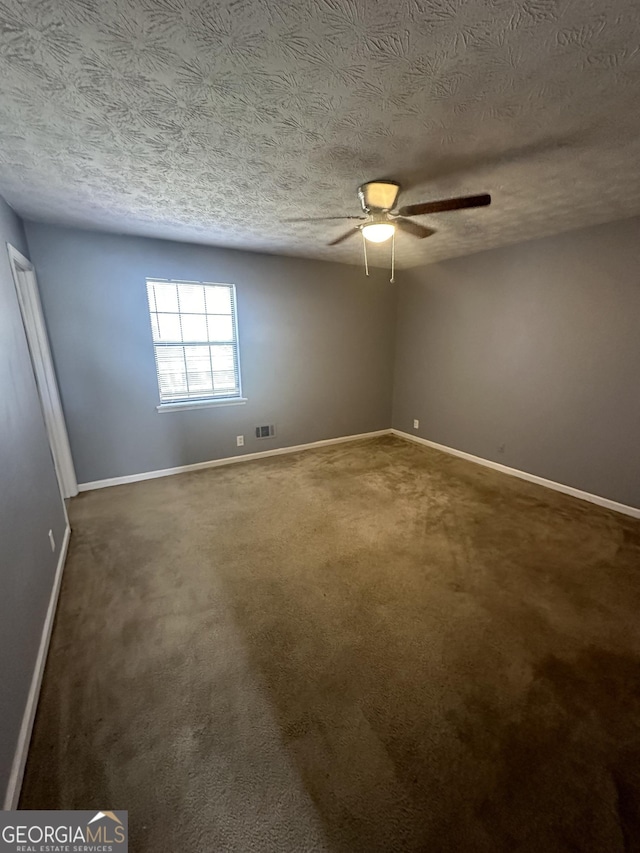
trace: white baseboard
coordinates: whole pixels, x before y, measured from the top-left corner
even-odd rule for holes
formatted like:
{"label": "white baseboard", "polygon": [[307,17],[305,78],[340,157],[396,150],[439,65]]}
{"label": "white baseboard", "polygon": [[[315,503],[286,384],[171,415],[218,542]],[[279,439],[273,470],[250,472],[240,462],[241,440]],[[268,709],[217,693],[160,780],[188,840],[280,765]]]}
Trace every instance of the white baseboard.
{"label": "white baseboard", "polygon": [[77,484],[80,492],[125,484],[210,468],[225,466],[231,464],[287,454],[301,451],[390,434],[390,428],[366,433],[345,436],[298,445],[272,449],[181,466],[119,477]]}
{"label": "white baseboard", "polygon": [[18,738],[17,746],[8,782],[3,806],[3,810],[13,810],[17,809],[30,742],[47,656],[61,584],[71,531],[70,526],[67,524],[60,552],[36,661],[26,705]]}
{"label": "white baseboard", "polygon": [[170,468],[78,484],[79,491],[86,491],[168,476],[176,474],[229,465],[235,463],[282,455],[342,443],[392,434],[400,438],[432,448],[498,471],[545,487],[632,517],[640,518],[640,508],[629,506],[601,496],[592,494],[563,484],[452,448],[397,429],[385,429],[365,433],[345,436],[298,445],[284,447]]}
{"label": "white baseboard", "polygon": [[396,436],[464,459],[498,471],[508,475],[513,476],[606,508],[635,518],[640,518],[640,508],[629,506],[601,496],[596,495],[532,474],[461,451],[400,430],[392,429],[391,433]]}

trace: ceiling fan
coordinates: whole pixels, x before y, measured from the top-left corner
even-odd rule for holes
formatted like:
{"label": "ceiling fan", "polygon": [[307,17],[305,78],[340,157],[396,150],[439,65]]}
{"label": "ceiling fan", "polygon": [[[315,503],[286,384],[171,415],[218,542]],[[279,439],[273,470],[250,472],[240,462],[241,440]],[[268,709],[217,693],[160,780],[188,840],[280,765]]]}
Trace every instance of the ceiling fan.
{"label": "ceiling fan", "polygon": [[[364,215],[358,216],[317,217],[285,220],[289,222],[347,220],[355,220],[360,223],[330,242],[329,246],[336,245],[346,240],[360,231],[364,239],[365,267],[368,271],[365,240],[377,243],[383,242],[394,236],[397,229],[420,239],[431,236],[435,230],[406,218],[416,216],[486,206],[491,203],[491,195],[482,194],[407,205],[396,209],[396,204],[401,188],[399,182],[388,180],[377,180],[362,184],[358,189],[358,196]],[[392,252],[392,281],[395,251],[393,247]]]}

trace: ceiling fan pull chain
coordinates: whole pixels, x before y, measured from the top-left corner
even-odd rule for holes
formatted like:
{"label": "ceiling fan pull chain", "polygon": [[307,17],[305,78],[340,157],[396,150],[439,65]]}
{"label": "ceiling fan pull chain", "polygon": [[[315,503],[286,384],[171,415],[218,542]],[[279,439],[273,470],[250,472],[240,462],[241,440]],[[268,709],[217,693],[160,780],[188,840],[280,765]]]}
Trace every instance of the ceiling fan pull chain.
{"label": "ceiling fan pull chain", "polygon": [[391,274],[390,283],[395,283],[395,228],[392,235],[392,241],[391,264]]}
{"label": "ceiling fan pull chain", "polygon": [[366,240],[361,230],[363,246],[365,270],[367,276],[369,276],[369,272],[368,265],[367,255]]}

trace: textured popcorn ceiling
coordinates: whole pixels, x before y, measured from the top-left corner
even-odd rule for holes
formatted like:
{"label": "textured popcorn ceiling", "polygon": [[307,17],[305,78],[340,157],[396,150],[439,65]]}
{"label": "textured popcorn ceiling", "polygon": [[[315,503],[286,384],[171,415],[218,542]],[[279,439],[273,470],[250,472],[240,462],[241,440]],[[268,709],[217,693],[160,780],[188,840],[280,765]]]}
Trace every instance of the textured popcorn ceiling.
{"label": "textured popcorn ceiling", "polygon": [[[495,200],[490,208],[417,218],[439,230],[424,242],[400,234],[397,243],[398,265],[409,266],[640,213],[640,16],[634,0],[288,0],[0,0],[0,191],[23,216],[47,221],[281,253],[361,262],[360,236],[330,249],[324,244],[347,228],[349,223],[283,224],[284,217],[359,213],[355,188],[363,181],[385,176],[400,180],[405,188],[401,203],[489,191]],[[389,244],[375,250],[374,263],[387,263]]]}

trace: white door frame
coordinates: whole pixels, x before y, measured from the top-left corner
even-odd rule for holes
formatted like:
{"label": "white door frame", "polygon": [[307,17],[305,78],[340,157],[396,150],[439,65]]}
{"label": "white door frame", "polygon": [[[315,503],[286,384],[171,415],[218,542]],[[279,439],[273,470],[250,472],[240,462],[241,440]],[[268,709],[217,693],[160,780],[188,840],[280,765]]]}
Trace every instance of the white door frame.
{"label": "white door frame", "polygon": [[78,492],[78,486],[65,423],[59,392],[38,290],[36,275],[32,263],[13,246],[7,242],[8,254],[28,343],[53,459],[60,488],[63,498],[74,497]]}

